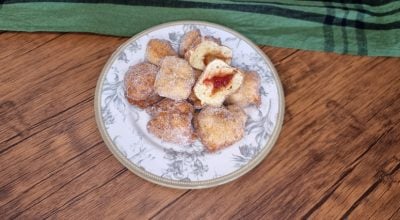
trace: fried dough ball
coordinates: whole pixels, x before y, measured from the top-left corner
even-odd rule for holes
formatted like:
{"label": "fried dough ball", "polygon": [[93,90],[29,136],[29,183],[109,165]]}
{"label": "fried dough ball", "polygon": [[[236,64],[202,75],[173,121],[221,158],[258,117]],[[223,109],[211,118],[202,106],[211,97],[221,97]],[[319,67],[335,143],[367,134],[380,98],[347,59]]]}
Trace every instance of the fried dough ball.
{"label": "fried dough ball", "polygon": [[195,81],[193,70],[192,68],[186,60],[176,57],[171,56],[167,56],[162,60],[160,69],[156,77],[154,86],[156,91],[160,96],[172,99],[177,101],[187,99],[190,94]]}
{"label": "fried dough ball", "polygon": [[150,106],[151,106],[156,103],[163,99],[163,98],[156,94],[144,100],[135,100],[131,99],[128,97],[126,97],[129,103],[138,107],[142,109],[144,109]]}
{"label": "fried dough ball", "polygon": [[204,41],[211,41],[221,46],[222,44],[220,38],[216,38],[212,36],[206,36],[202,37],[200,32],[197,28],[184,34],[181,41],[179,49],[179,55],[187,60],[189,60],[191,53],[187,53],[189,51],[197,46]]}
{"label": "fried dough ball", "polygon": [[177,54],[172,47],[169,41],[165,40],[156,39],[152,39],[148,42],[146,52],[146,57],[149,62],[155,64],[155,65],[159,65],[162,59],[167,56],[177,56]]}
{"label": "fried dough ball", "polygon": [[247,119],[247,115],[245,113],[240,107],[236,106],[229,106],[228,108],[222,107],[214,107],[208,106],[203,108],[200,112],[196,117],[194,123],[198,136],[205,147],[210,151],[215,151],[227,146],[231,145],[243,138],[245,131],[245,123]]}
{"label": "fried dough ball", "polygon": [[226,107],[233,115],[234,113],[234,117],[240,121],[241,123],[245,124],[247,120],[247,115],[241,107],[237,105],[229,105]]}
{"label": "fried dough ball", "polygon": [[151,116],[155,117],[159,114],[163,112],[171,113],[184,114],[193,114],[194,110],[192,105],[186,101],[175,101],[171,99],[166,98],[161,101],[148,108],[147,111]]}
{"label": "fried dough ball", "polygon": [[193,142],[195,138],[194,130],[192,124],[193,113],[194,111],[192,106],[188,102],[184,101],[174,101],[169,99],[165,99],[148,109],[149,114],[154,117],[148,122],[147,127],[148,131],[153,134],[157,137],[164,141],[173,143],[178,144],[188,144]]}
{"label": "fried dough ball", "polygon": [[194,29],[184,34],[181,40],[179,47],[179,54],[180,56],[184,56],[188,50],[189,50],[201,42],[202,39],[200,31],[198,29]]}
{"label": "fried dough ball", "polygon": [[261,104],[260,83],[260,79],[259,75],[255,72],[246,72],[244,75],[244,79],[242,84],[240,88],[236,92],[229,96],[227,98],[225,102],[227,104],[236,104],[242,107],[245,107],[249,105],[254,105],[258,106]]}
{"label": "fried dough ball", "polygon": [[124,78],[125,95],[129,102],[133,104],[133,102],[138,101],[146,100],[150,98],[152,100],[156,99],[156,95],[155,91],[154,86],[155,79],[158,71],[158,67],[152,64],[146,62],[142,62],[131,67],[128,71]]}
{"label": "fried dough ball", "polygon": [[158,116],[153,118],[148,122],[147,127],[148,131],[157,137],[164,141],[177,144],[189,144],[193,142],[195,137],[194,134],[191,122],[192,118],[190,115],[183,115],[174,113],[170,113],[162,112]]}

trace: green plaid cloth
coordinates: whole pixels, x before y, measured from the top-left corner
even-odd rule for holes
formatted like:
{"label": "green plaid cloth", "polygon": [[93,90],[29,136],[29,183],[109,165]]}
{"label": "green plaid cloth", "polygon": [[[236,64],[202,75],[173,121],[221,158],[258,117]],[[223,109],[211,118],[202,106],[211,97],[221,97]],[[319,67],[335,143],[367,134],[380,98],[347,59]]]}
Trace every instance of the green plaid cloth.
{"label": "green plaid cloth", "polygon": [[240,32],[259,44],[282,47],[324,51],[348,54],[375,56],[400,56],[400,1],[390,0],[369,0],[365,1],[347,0],[316,1],[272,0],[225,0],[204,1],[190,0],[106,0],[100,1],[78,0],[3,0],[0,6],[0,30],[23,31],[89,32],[94,33],[121,36],[131,36],[147,28],[162,23],[179,20],[199,20],[213,22],[227,26]]}

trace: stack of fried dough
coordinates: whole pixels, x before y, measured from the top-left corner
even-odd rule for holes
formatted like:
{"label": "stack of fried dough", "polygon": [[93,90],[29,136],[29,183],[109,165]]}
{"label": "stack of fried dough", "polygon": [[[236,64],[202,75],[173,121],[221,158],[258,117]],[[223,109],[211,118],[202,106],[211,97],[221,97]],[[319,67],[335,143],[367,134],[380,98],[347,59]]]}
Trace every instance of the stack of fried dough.
{"label": "stack of fried dough", "polygon": [[243,138],[247,116],[243,108],[250,105],[259,106],[261,102],[260,91],[260,79],[257,73],[240,69],[231,66],[232,56],[232,50],[228,47],[221,45],[220,39],[213,36],[202,36],[198,28],[184,34],[181,40],[178,51],[174,50],[169,41],[161,39],[150,39],[147,45],[145,61],[130,67],[124,78],[125,95],[129,103],[147,111],[151,117],[147,125],[147,130],[155,136],[167,142],[183,145],[187,145],[193,142],[198,138],[208,151],[212,152],[234,144]]}

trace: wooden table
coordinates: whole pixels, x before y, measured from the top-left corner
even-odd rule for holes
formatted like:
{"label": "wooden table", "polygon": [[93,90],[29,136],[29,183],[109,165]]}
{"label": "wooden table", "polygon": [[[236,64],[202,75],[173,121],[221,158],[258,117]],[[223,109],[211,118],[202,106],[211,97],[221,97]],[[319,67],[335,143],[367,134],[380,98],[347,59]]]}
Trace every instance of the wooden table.
{"label": "wooden table", "polygon": [[363,57],[268,47],[261,47],[276,66],[284,87],[286,99],[286,112],[284,126],[278,142],[266,159],[252,171],[234,182],[219,187],[202,190],[178,190],[166,188],[147,182],[127,170],[114,158],[101,139],[94,120],[93,98],[97,79],[103,66],[111,54],[126,38],[78,34],[42,33],[17,33],[8,32],[0,34],[0,215],[0,219],[16,218],[23,219],[85,219],[114,218],[143,219],[296,219],[300,218],[329,219],[345,218],[356,219],[400,219],[400,58]]}

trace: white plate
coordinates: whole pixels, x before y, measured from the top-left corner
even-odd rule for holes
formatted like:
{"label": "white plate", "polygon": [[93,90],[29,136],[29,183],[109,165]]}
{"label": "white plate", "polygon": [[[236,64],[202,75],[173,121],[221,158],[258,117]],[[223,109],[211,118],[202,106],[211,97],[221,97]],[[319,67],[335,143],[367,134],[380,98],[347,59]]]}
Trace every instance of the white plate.
{"label": "white plate", "polygon": [[[280,81],[276,71],[271,62],[260,49],[244,36],[228,28],[218,25],[204,22],[190,21],[182,21],[159,25],[144,31],[131,38],[116,50],[105,66],[98,81],[95,98],[95,106],[96,120],[102,136],[106,144],[117,159],[134,173],[143,178],[157,184],[177,188],[203,188],[215,186],[228,182],[241,176],[256,166],[268,153],[276,141],[283,121],[284,109],[284,97]],[[189,146],[180,146],[162,142],[147,132],[146,124],[149,119],[148,113],[129,104],[124,97],[123,78],[129,67],[143,61],[147,43],[151,38],[168,39],[177,50],[180,39],[184,33],[197,27],[202,34],[221,38],[222,44],[233,49],[233,58],[232,65],[241,68],[258,72],[261,77],[261,83],[262,103],[260,108],[250,107],[245,109],[249,117],[246,126],[245,137],[237,143],[215,153],[207,153],[199,141]]]}

